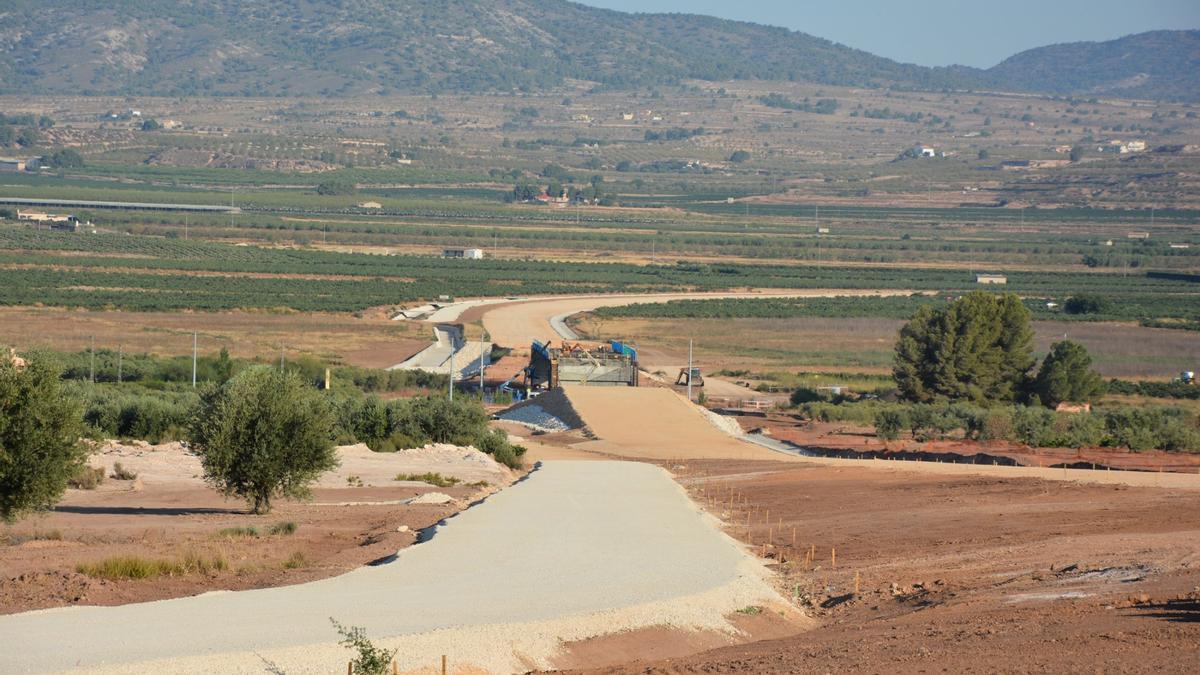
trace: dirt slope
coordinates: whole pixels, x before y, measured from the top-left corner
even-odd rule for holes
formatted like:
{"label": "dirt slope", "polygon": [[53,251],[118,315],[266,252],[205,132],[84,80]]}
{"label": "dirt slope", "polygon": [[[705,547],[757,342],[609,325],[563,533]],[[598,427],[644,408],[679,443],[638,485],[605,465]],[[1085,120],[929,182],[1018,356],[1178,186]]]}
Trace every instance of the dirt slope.
{"label": "dirt slope", "polygon": [[780,459],[781,455],[761,447],[740,441],[723,432],[707,419],[702,410],[671,390],[654,387],[603,387],[567,386],[564,390],[572,405],[597,439],[594,449],[625,457],[655,459],[701,458],[750,459]]}

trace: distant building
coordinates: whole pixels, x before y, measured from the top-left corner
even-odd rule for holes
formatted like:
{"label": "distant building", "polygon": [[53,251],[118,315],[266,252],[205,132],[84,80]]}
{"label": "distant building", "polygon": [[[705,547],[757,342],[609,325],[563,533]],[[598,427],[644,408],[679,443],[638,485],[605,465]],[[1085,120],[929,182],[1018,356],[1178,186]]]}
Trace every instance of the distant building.
{"label": "distant building", "polygon": [[1141,152],[1146,151],[1146,145],[1145,141],[1139,140],[1131,141],[1121,144],[1119,152],[1122,154]]}
{"label": "distant building", "polygon": [[449,258],[481,259],[484,257],[483,250],[478,248],[463,248],[456,247],[452,248],[445,248],[443,251],[443,258]]}
{"label": "distant building", "polygon": [[74,232],[80,231],[84,225],[76,216],[68,214],[52,214],[43,212],[23,211],[18,210],[18,220],[40,225],[45,224],[51,230]]}
{"label": "distant building", "polygon": [[927,146],[919,146],[919,152],[921,157],[932,158],[937,157],[937,152],[935,148]]}
{"label": "distant building", "polygon": [[534,198],[536,202],[547,204],[553,204],[561,206],[565,206],[570,201],[565,191],[556,196],[551,196],[548,192],[544,191]]}
{"label": "distant building", "polygon": [[829,234],[831,230],[827,227],[818,227],[816,231],[817,231],[817,234]]}
{"label": "distant building", "polygon": [[621,115],[621,119],[625,121],[632,121],[635,115],[631,112],[622,112]]}
{"label": "distant building", "polygon": [[370,201],[366,201],[368,202],[359,203],[357,208],[368,209],[378,209],[382,208],[382,204],[378,202]]}
{"label": "distant building", "polygon": [[1172,249],[1189,249],[1191,244],[1187,243],[1170,243],[1169,246]]}
{"label": "distant building", "polygon": [[1146,240],[1150,238],[1150,233],[1142,231],[1135,231],[1127,233],[1127,239],[1138,240]]}
{"label": "distant building", "polygon": [[43,212],[18,210],[17,214],[18,220],[53,223],[58,222],[67,222],[76,218],[72,215],[51,214]]}
{"label": "distant building", "polygon": [[40,166],[41,157],[15,158],[0,157],[0,172],[11,173],[37,170]]}
{"label": "distant building", "polygon": [[1000,285],[1007,284],[1007,279],[1005,275],[991,274],[976,274],[976,280],[977,284]]}

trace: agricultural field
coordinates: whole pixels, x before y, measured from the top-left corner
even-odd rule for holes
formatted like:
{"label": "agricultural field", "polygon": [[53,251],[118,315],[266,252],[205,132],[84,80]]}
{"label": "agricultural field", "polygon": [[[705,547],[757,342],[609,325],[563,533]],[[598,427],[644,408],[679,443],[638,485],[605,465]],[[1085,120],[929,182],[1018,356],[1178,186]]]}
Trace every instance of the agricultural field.
{"label": "agricultural field", "polygon": [[[641,348],[673,355],[675,363],[685,363],[689,339],[694,340],[695,360],[707,374],[731,370],[740,379],[777,383],[783,386],[848,386],[867,391],[890,384],[894,345],[903,320],[892,318],[815,316],[806,318],[679,319],[605,318],[599,313],[579,319],[572,326],[589,337],[624,340]],[[1052,342],[1066,338],[1085,345],[1102,376],[1126,379],[1170,379],[1184,370],[1195,370],[1200,361],[1200,338],[1193,332],[1110,322],[1034,321],[1036,354],[1045,355]]]}

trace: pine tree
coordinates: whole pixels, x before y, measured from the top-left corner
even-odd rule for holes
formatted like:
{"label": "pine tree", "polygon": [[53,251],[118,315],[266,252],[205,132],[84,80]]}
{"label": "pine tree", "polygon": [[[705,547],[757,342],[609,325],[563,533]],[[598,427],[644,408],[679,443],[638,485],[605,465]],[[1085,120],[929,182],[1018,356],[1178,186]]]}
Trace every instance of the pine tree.
{"label": "pine tree", "polygon": [[924,307],[902,328],[896,345],[893,373],[902,397],[910,401],[965,400],[981,403],[1016,400],[1025,390],[1029,371],[1035,363],[1032,353],[1032,334],[1029,313],[1017,296],[973,292],[945,308]]}

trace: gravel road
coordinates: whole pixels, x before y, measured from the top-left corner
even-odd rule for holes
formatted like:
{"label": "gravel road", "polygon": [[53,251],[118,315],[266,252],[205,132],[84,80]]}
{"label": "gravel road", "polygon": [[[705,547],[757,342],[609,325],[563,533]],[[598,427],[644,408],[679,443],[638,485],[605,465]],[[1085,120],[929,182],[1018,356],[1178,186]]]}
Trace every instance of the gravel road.
{"label": "gravel road", "polygon": [[74,607],[0,616],[0,634],[10,646],[0,663],[0,672],[29,672],[78,668],[128,672],[261,672],[268,663],[288,672],[334,672],[344,668],[347,652],[338,646],[328,618],[366,629],[379,644],[400,647],[401,669],[432,665],[441,653],[496,673],[548,665],[560,642],[656,624],[728,630],[722,617],[747,604],[779,601],[767,580],[769,574],[696,507],[661,468],[631,462],[547,462],[529,478],[446,522],[429,542],[402,550],[393,562],[298,586],[238,592],[216,592],[194,597],[115,607]]}
{"label": "gravel road", "polygon": [[527,348],[533,339],[545,340],[565,337],[570,340],[572,333],[565,325],[565,319],[576,313],[594,310],[600,307],[611,307],[642,303],[659,303],[674,300],[697,299],[788,297],[792,298],[873,295],[889,296],[912,294],[912,290],[871,290],[815,289],[793,290],[765,289],[760,291],[635,294],[616,294],[592,296],[554,296],[528,299],[506,303],[487,309],[483,317],[484,325],[495,344],[516,348]]}

